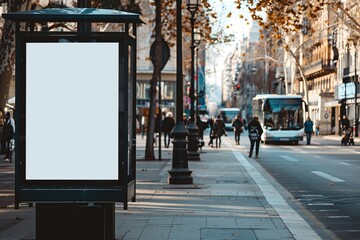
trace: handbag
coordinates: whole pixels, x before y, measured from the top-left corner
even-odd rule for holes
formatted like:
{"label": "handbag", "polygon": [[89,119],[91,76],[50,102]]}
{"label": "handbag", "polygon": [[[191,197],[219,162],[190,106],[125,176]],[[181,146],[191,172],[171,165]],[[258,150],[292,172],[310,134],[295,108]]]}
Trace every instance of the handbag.
{"label": "handbag", "polygon": [[9,149],[10,151],[14,151],[15,147],[15,139],[11,139],[9,142]]}

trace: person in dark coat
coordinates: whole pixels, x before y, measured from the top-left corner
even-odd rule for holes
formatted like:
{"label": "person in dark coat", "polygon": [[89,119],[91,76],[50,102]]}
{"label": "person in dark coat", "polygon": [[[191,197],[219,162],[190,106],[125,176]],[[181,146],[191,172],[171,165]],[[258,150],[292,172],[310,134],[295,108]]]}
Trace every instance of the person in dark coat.
{"label": "person in dark coat", "polygon": [[167,116],[162,120],[161,130],[164,134],[164,144],[166,148],[169,148],[171,134],[170,134],[175,125],[175,121],[171,112],[169,112],[165,115]]}
{"label": "person in dark coat", "polygon": [[[254,146],[256,143],[256,156],[254,157],[258,158],[259,153],[259,149],[261,137],[263,130],[260,124],[259,119],[257,116],[254,116],[248,125],[248,129],[250,142],[250,149],[249,156],[251,159],[253,152]],[[252,139],[250,135],[251,135],[253,131],[256,131],[258,136],[257,137],[256,139]]]}
{"label": "person in dark coat", "polygon": [[234,128],[234,132],[235,140],[236,145],[240,145],[240,136],[243,130],[242,130],[244,125],[242,120],[241,117],[238,116],[237,115],[232,123],[232,127]]}
{"label": "person in dark coat", "polygon": [[350,126],[350,122],[348,118],[344,115],[342,120],[341,121],[341,125],[342,131],[346,131]]}
{"label": "person in dark coat", "polygon": [[247,122],[245,118],[243,120],[244,129],[247,130]]}
{"label": "person in dark coat", "polygon": [[199,134],[198,135],[200,139],[203,139],[204,130],[208,127],[208,123],[206,122],[204,122],[201,120],[199,115],[197,115],[196,125],[197,125],[199,132]]}
{"label": "person in dark coat", "polygon": [[159,133],[161,130],[161,122],[162,124],[161,116],[158,114],[156,114],[155,117],[155,127],[154,131],[155,133]]}
{"label": "person in dark coat", "polygon": [[213,144],[213,140],[214,138],[213,133],[213,129],[214,121],[215,123],[214,117],[210,117],[208,120],[208,126],[210,127],[210,131],[209,136],[210,140],[208,144],[208,146],[211,146],[212,148]]}
{"label": "person in dark coat", "polygon": [[5,143],[5,154],[4,161],[7,162],[11,162],[12,160],[12,155],[13,149],[11,149],[11,140],[14,139],[15,135],[15,123],[13,118],[11,118],[10,112],[7,112],[5,116],[5,122],[3,126],[3,132],[2,139]]}
{"label": "person in dark coat", "polygon": [[[159,137],[161,129],[161,122],[162,124],[161,116],[159,114],[155,114],[154,116],[155,120],[154,133],[155,133],[154,136],[154,145],[157,146],[157,143],[156,138]],[[159,144],[161,144],[160,142]]]}
{"label": "person in dark coat", "polygon": [[304,129],[306,136],[307,141],[307,145],[310,145],[311,137],[313,133],[313,123],[309,116],[308,117],[304,124]]}
{"label": "person in dark coat", "polygon": [[213,135],[215,139],[215,141],[216,147],[222,148],[221,147],[221,138],[223,135],[227,136],[225,128],[225,124],[223,120],[220,115],[219,115],[215,121],[215,123],[213,125]]}

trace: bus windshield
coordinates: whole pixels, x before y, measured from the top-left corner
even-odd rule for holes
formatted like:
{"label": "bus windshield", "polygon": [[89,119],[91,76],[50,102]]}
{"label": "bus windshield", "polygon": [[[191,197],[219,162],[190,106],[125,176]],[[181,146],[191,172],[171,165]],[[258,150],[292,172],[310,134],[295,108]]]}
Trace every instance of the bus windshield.
{"label": "bus windshield", "polygon": [[278,130],[278,129],[289,130],[300,130],[303,126],[303,120],[302,99],[267,99],[264,104],[265,104],[264,109],[264,126],[269,129]]}
{"label": "bus windshield", "polygon": [[232,123],[236,116],[239,115],[240,109],[220,109],[220,115],[224,122],[225,123]]}
{"label": "bus windshield", "polygon": [[224,121],[226,130],[233,130],[232,123],[236,116],[239,115],[240,111],[240,109],[238,108],[222,108],[221,110],[220,108],[219,114],[220,116],[223,120]]}

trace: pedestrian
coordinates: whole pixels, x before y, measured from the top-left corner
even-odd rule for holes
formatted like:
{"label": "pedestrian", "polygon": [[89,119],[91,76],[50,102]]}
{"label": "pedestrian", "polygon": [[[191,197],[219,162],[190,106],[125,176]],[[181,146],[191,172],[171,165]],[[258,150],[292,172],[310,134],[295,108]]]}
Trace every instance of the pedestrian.
{"label": "pedestrian", "polygon": [[145,116],[142,116],[141,121],[141,125],[142,139],[144,138],[145,132]]}
{"label": "pedestrian", "polygon": [[348,116],[344,115],[342,121],[341,119],[341,124],[342,132],[346,131],[349,127],[350,129],[350,122],[347,117]]}
{"label": "pedestrian", "polygon": [[5,116],[5,122],[3,128],[2,140],[4,141],[5,145],[5,154],[4,161],[7,162],[11,162],[12,160],[12,154],[13,150],[11,146],[13,143],[15,135],[15,123],[13,118],[11,118],[11,116],[10,112],[7,112]]}
{"label": "pedestrian", "polygon": [[306,136],[307,141],[307,145],[310,145],[311,137],[313,133],[313,123],[309,116],[308,117],[304,124],[304,129]]}
{"label": "pedestrian", "polygon": [[2,138],[3,132],[3,130],[6,119],[5,113],[0,106],[0,134],[1,138],[0,141],[1,145],[1,149],[0,154],[6,154],[6,143],[3,137]]}
{"label": "pedestrian", "polygon": [[232,124],[233,128],[234,128],[235,142],[236,145],[240,145],[240,136],[243,130],[243,126],[244,126],[242,119],[240,118],[242,117],[236,116]]}
{"label": "pedestrian", "polygon": [[166,112],[166,117],[162,120],[161,129],[161,130],[164,134],[164,142],[165,148],[169,148],[170,140],[171,136],[171,132],[175,125],[175,120],[174,120],[172,112],[168,112],[167,114]]}
{"label": "pedestrian", "polygon": [[319,136],[320,134],[320,126],[321,124],[320,119],[316,119],[315,124],[316,136]]}
{"label": "pedestrian", "polygon": [[188,119],[186,113],[183,113],[183,120],[184,126],[188,126],[189,122],[190,124],[190,119]]}
{"label": "pedestrian", "polygon": [[208,146],[211,146],[212,148],[213,144],[213,138],[214,140],[213,131],[213,127],[215,120],[214,121],[214,116],[213,116],[209,118],[208,121],[208,126],[210,127],[210,131],[209,136],[210,140],[208,144]]}
{"label": "pedestrian", "polygon": [[222,135],[228,136],[227,135],[225,129],[225,124],[220,115],[219,114],[213,126],[213,131],[215,140],[216,148],[218,147],[221,148],[221,139]]}
{"label": "pedestrian", "polygon": [[244,129],[247,130],[247,122],[245,118],[243,120]]}
{"label": "pedestrian", "polygon": [[[156,139],[161,133],[161,127],[162,119],[160,114],[155,114],[154,116],[155,120],[155,124],[154,131],[155,135],[154,136],[154,142],[155,146],[157,146],[157,142]],[[159,144],[161,144],[160,142]]]}
{"label": "pedestrian", "polygon": [[255,157],[258,158],[259,153],[259,149],[261,137],[263,130],[260,124],[258,116],[254,116],[250,122],[249,123],[247,128],[248,128],[249,137],[250,141],[250,147],[249,158],[251,158],[253,153],[254,146],[256,143],[256,152]]}
{"label": "pedestrian", "polygon": [[203,141],[203,137],[204,131],[207,127],[207,122],[204,122],[201,120],[199,115],[197,115],[196,120],[196,124],[198,128],[198,135],[199,139],[202,139]]}
{"label": "pedestrian", "polygon": [[140,121],[140,117],[137,113],[136,116],[136,133],[139,133],[141,130]]}

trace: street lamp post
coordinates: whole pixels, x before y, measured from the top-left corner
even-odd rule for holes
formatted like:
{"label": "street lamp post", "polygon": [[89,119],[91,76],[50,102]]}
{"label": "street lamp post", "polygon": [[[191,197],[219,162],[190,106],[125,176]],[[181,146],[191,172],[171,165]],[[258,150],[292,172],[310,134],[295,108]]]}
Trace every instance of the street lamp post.
{"label": "street lamp post", "polygon": [[351,42],[352,42],[354,47],[354,62],[355,60],[354,67],[354,83],[355,87],[354,102],[354,112],[355,113],[354,120],[354,125],[355,137],[359,137],[358,136],[359,116],[357,102],[358,81],[357,72],[357,44],[358,38],[352,38],[352,37],[347,40]]}
{"label": "street lamp post", "polygon": [[195,41],[194,37],[195,33],[194,31],[195,19],[195,14],[199,6],[198,1],[200,0],[187,0],[187,8],[191,15],[190,19],[191,23],[191,72],[190,93],[191,105],[190,114],[191,120],[190,118],[190,123],[188,126],[189,135],[188,136],[189,143],[188,144],[188,160],[200,160],[200,155],[198,151],[198,132],[199,130],[196,123],[195,108],[195,81],[194,79],[195,75],[194,63],[195,63],[194,55],[195,51]]}
{"label": "street lamp post", "polygon": [[196,68],[196,102],[195,113],[197,117],[199,114],[199,108],[198,110],[199,102],[199,49],[201,37],[200,31],[197,29],[195,29],[194,36],[194,41],[196,45],[196,64],[195,62]]}
{"label": "street lamp post", "polygon": [[354,78],[355,86],[355,94],[354,98],[355,110],[355,137],[358,137],[358,132],[359,120],[359,116],[357,102],[358,83],[357,70],[356,65],[357,60],[357,56],[356,43],[355,46],[355,80]]}
{"label": "street lamp post", "polygon": [[186,148],[186,137],[188,133],[184,125],[183,118],[183,89],[182,56],[182,17],[181,10],[182,0],[176,0],[176,16],[177,22],[176,29],[177,27],[176,46],[177,61],[176,66],[177,70],[176,75],[176,124],[174,128],[171,133],[174,139],[172,144],[174,144],[172,158],[172,169],[167,172],[169,173],[168,182],[170,184],[193,184],[192,172],[188,167],[188,162]]}

